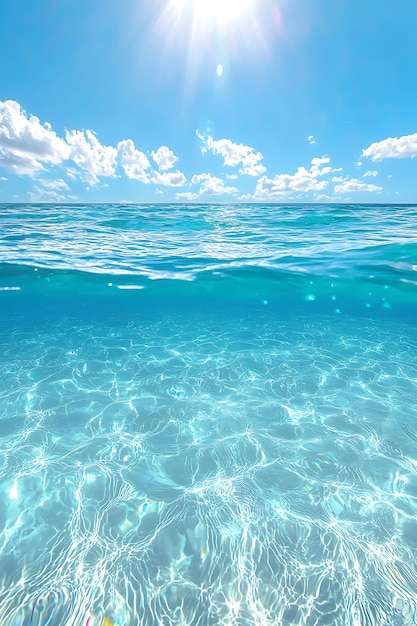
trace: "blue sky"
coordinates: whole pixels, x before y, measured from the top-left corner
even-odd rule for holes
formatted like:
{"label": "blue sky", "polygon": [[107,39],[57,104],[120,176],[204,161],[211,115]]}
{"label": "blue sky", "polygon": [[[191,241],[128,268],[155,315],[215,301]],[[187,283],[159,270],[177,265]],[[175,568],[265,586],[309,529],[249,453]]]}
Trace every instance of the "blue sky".
{"label": "blue sky", "polygon": [[385,0],[155,0],[1,0],[0,11],[0,202],[167,202],[273,201],[278,202],[417,202],[417,85],[416,81],[417,53],[417,2]]}

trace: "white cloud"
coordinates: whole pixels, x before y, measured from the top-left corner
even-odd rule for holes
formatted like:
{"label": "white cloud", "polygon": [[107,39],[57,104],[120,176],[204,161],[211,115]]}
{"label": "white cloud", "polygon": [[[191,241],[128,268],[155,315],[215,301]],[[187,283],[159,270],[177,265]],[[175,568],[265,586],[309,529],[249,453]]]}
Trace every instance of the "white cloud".
{"label": "white cloud", "polygon": [[118,143],[119,162],[128,178],[138,180],[146,184],[152,183],[165,186],[176,187],[183,186],[186,182],[186,177],[181,171],[167,172],[165,170],[170,169],[178,159],[172,151],[164,145],[157,150],[151,153],[153,159],[158,165],[162,173],[151,169],[150,163],[148,157],[142,152],[136,149],[133,140],[128,139]]}
{"label": "white cloud", "polygon": [[313,177],[324,176],[332,172],[339,171],[343,170],[341,168],[335,169],[328,165],[325,168],[320,166],[330,163],[330,157],[316,157],[311,160],[311,166],[309,171]]}
{"label": "white cloud", "polygon": [[[265,172],[266,172],[266,167],[256,161],[260,159],[259,158],[260,153],[255,154],[251,155],[245,160],[243,167],[239,169],[239,173],[243,175],[258,176]],[[260,158],[263,158],[262,155]]]}
{"label": "white cloud", "polygon": [[316,190],[324,190],[329,182],[325,180],[319,181],[308,171],[303,167],[300,167],[294,175],[284,174],[279,174],[271,179],[264,176],[259,179],[256,188],[254,197],[259,199],[271,197],[280,197],[287,196],[294,192],[306,192]]}
{"label": "white cloud", "polygon": [[191,201],[196,199],[199,197],[199,193],[195,192],[181,192],[176,194],[176,199],[181,200]]}
{"label": "white cloud", "polygon": [[155,171],[152,177],[151,182],[165,186],[178,187],[183,186],[186,182],[186,176],[180,171],[160,173]]}
{"label": "white cloud", "polygon": [[[159,167],[160,172],[152,172],[148,158],[144,153],[137,150],[132,139],[123,140],[115,147],[102,145],[92,130],[67,130],[64,139],[57,136],[48,123],[42,124],[37,117],[28,115],[16,101],[0,101],[0,165],[19,175],[32,175],[46,170],[46,165],[58,165],[67,160],[67,176],[73,180],[82,180],[92,186],[97,185],[101,177],[114,177],[118,160],[127,177],[147,183],[153,182],[166,186],[182,186],[187,180],[182,172],[161,173],[172,168],[178,158],[166,145],[151,153],[152,157]],[[68,190],[68,185],[60,178],[58,182],[41,179],[38,184],[43,186],[44,192]],[[39,185],[32,193],[33,197],[39,197]],[[50,195],[51,200],[60,200]]]}
{"label": "white cloud", "polygon": [[0,181],[7,181],[8,179],[6,177],[2,176],[1,178],[0,176]]}
{"label": "white cloud", "polygon": [[274,178],[262,177],[258,180],[254,196],[255,199],[273,198],[286,197],[298,192],[321,191],[325,189],[328,184],[328,180],[317,180],[320,178],[334,171],[340,171],[334,169],[329,165],[330,161],[330,157],[316,157],[311,160],[311,166],[309,170],[303,167],[299,167],[297,171],[293,175],[287,174],[277,174]]}
{"label": "white cloud", "polygon": [[236,174],[228,174],[226,177],[227,179],[232,180],[236,180],[238,179],[238,175]]}
{"label": "white cloud", "polygon": [[353,178],[346,181],[341,184],[334,187],[334,193],[346,193],[363,191],[370,192],[378,192],[382,191],[382,187],[371,184],[366,184],[357,179]]}
{"label": "white cloud", "polygon": [[319,202],[330,202],[334,201],[334,197],[326,194],[313,194],[313,197],[314,201]]}
{"label": "white cloud", "polygon": [[79,177],[79,172],[77,169],[70,167],[68,167],[66,171],[66,175],[72,180],[77,180]]}
{"label": "white cloud", "polygon": [[311,161],[311,165],[315,167],[319,167],[320,165],[330,163],[330,157],[324,156],[322,157],[314,157]]}
{"label": "white cloud", "polygon": [[53,190],[46,190],[35,185],[32,191],[28,193],[31,202],[61,202],[66,200],[65,196]]}
{"label": "white cloud", "polygon": [[63,139],[59,138],[48,123],[42,124],[38,118],[32,115],[28,116],[17,102],[10,100],[0,102],[0,165],[16,174],[23,175],[29,175],[45,169],[44,164],[58,165],[69,157],[69,148]]}
{"label": "white cloud", "polygon": [[96,185],[99,181],[99,177],[104,177],[114,176],[117,156],[117,151],[115,147],[102,145],[97,138],[94,132],[90,130],[82,131],[73,130],[71,131],[66,131],[66,140],[71,149],[70,154],[70,158],[80,169],[79,177],[86,182],[92,185]]}
{"label": "white cloud", "polygon": [[374,170],[372,171],[368,171],[363,174],[363,177],[376,177],[378,175],[378,171]]}
{"label": "white cloud", "polygon": [[417,133],[395,138],[391,137],[381,141],[372,143],[369,147],[363,150],[362,155],[364,157],[371,158],[372,161],[377,161],[389,158],[414,158],[417,154]]}
{"label": "white cloud", "polygon": [[251,176],[258,176],[266,171],[265,166],[259,162],[263,159],[263,155],[259,152],[255,152],[252,147],[241,144],[237,144],[228,139],[215,140],[210,136],[205,137],[197,129],[196,133],[198,137],[203,143],[202,153],[204,154],[208,149],[214,154],[218,154],[222,156],[225,164],[223,165],[233,167],[240,165],[239,173]]}
{"label": "white cloud", "polygon": [[361,161],[357,161],[356,166],[357,168],[358,166],[358,168],[362,166],[363,164]]}
{"label": "white cloud", "polygon": [[309,135],[307,139],[311,145],[313,145],[317,143],[315,137],[313,135]]}
{"label": "white cloud", "polygon": [[51,180],[39,179],[38,182],[45,188],[50,190],[59,191],[69,190],[69,186],[68,185],[65,181],[61,179],[55,180]]}
{"label": "white cloud", "polygon": [[174,165],[178,158],[167,146],[161,146],[158,150],[151,153],[152,158],[156,162],[158,166],[161,171],[165,171],[171,169]]}
{"label": "white cloud", "polygon": [[150,168],[150,163],[146,155],[135,148],[135,143],[130,139],[119,142],[118,147],[118,155],[120,164],[128,178],[138,180],[146,184],[150,183],[150,179],[146,170]]}
{"label": "white cloud", "polygon": [[191,180],[191,185],[201,185],[198,195],[200,196],[204,194],[213,195],[230,194],[237,193],[238,189],[234,187],[229,187],[225,186],[224,181],[219,178],[207,173],[203,173],[198,175],[194,175]]}

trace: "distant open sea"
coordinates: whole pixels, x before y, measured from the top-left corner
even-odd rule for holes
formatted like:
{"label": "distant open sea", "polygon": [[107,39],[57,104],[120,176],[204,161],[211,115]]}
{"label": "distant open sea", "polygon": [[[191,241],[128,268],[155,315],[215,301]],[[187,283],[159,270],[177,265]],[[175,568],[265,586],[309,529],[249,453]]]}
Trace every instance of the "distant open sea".
{"label": "distant open sea", "polygon": [[388,205],[0,205],[0,626],[409,626],[417,623],[417,207]]}

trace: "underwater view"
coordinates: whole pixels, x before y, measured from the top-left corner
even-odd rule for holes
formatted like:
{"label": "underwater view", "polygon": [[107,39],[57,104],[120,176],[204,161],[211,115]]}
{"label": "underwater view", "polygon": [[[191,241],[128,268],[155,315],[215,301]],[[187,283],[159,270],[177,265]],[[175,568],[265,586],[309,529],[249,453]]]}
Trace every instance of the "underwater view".
{"label": "underwater view", "polygon": [[141,204],[133,205],[1,205],[0,211],[0,626],[411,626],[417,620],[417,205]]}

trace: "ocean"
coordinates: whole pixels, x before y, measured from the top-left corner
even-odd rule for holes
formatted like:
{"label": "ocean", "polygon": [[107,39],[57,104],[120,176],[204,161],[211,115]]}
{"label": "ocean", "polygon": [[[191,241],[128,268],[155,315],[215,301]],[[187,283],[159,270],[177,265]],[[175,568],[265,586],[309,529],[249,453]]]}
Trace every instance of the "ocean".
{"label": "ocean", "polygon": [[274,205],[262,204],[148,205],[14,205],[0,205],[0,626],[407,626],[417,623],[417,209],[416,205]]}

